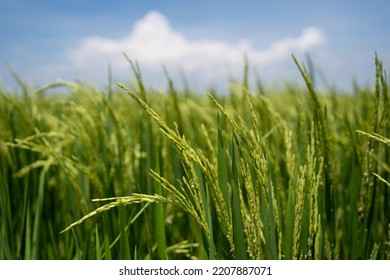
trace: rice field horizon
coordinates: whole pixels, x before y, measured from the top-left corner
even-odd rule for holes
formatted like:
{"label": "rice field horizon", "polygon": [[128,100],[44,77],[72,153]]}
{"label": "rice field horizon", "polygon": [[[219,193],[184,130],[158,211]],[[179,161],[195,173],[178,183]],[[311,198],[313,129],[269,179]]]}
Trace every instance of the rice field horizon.
{"label": "rice field horizon", "polygon": [[[293,57],[302,84],[285,82],[282,87],[268,87],[258,81],[250,81],[248,61],[243,64],[243,77],[231,82],[226,93],[211,89],[203,95],[186,87],[179,89],[166,71],[167,91],[155,90],[143,82],[140,65],[128,59],[135,80],[127,84],[115,83],[109,72],[107,88],[99,89],[88,83],[59,81],[39,88],[29,87],[14,73],[21,92],[0,90],[0,259],[63,259],[68,260],[109,259],[198,259],[343,260],[390,260],[390,110],[387,74],[376,53],[373,62],[375,85],[361,87],[358,81],[353,81],[353,91],[348,93],[331,87],[318,89],[314,80],[316,74],[310,59],[305,64]],[[65,87],[67,94],[58,93],[61,89]]]}

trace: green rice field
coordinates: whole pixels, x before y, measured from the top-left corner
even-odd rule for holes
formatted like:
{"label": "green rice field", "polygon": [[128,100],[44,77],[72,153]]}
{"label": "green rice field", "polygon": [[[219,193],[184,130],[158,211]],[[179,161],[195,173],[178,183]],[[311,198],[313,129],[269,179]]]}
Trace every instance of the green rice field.
{"label": "green rice field", "polygon": [[[105,90],[100,90],[87,83],[58,82],[39,88],[28,86],[15,75],[21,89],[11,92],[0,88],[0,259],[86,260],[93,259],[270,259],[329,260],[390,259],[390,107],[386,73],[376,55],[372,62],[376,83],[371,87],[361,87],[356,81],[353,91],[346,94],[330,87],[325,90],[315,88],[311,68],[293,58],[301,83],[287,83],[280,89],[250,86],[247,63],[242,79],[230,85],[227,92],[196,93],[187,88],[179,90],[167,74],[167,90],[163,93],[143,83],[139,66],[129,61],[136,81],[125,85],[110,81]],[[67,93],[58,93],[65,88]]]}

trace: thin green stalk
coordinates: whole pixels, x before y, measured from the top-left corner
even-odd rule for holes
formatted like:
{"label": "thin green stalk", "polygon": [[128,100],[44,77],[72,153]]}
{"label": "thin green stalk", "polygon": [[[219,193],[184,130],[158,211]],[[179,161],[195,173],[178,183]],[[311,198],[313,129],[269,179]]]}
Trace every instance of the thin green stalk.
{"label": "thin green stalk", "polygon": [[45,191],[46,175],[51,165],[51,160],[48,160],[45,164],[40,174],[38,190],[38,194],[36,202],[36,206],[32,236],[32,259],[40,259],[41,243],[41,239],[40,235],[42,227],[42,215],[45,197]]}
{"label": "thin green stalk", "polygon": [[238,175],[236,154],[237,154],[236,148],[235,141],[232,141],[231,153],[232,161],[232,201],[231,205],[232,213],[233,235],[235,259],[242,260],[247,259],[247,248],[245,240],[243,223],[242,216],[241,197],[240,184],[238,180]]}

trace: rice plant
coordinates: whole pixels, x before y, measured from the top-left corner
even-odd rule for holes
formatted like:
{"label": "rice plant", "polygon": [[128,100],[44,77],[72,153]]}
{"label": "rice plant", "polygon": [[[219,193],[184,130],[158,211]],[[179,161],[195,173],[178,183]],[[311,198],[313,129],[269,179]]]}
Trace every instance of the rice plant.
{"label": "rice plant", "polygon": [[[135,83],[113,85],[111,75],[106,91],[99,90],[86,83],[58,82],[33,90],[15,75],[22,92],[0,91],[0,259],[390,259],[390,111],[386,73],[379,58],[375,56],[376,82],[374,88],[361,88],[357,85],[352,93],[346,95],[330,89],[318,91],[312,83],[313,72],[293,57],[305,86],[287,83],[284,90],[250,89],[246,62],[241,83],[232,84],[228,93],[213,93],[201,94],[177,89],[166,71],[168,86],[167,93],[149,89],[143,82],[140,67],[128,59],[135,75]],[[55,93],[58,87],[67,88],[67,94]]]}

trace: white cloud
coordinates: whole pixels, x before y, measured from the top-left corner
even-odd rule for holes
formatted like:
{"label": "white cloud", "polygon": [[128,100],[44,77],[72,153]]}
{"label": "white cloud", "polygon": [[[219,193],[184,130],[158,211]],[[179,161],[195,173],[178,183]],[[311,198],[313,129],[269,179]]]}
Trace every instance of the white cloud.
{"label": "white cloud", "polygon": [[244,54],[248,57],[252,65],[260,68],[282,64],[291,60],[291,53],[299,54],[325,44],[326,38],[322,31],[316,27],[309,27],[303,30],[300,36],[295,38],[286,38],[271,44],[268,49],[255,49],[249,40],[245,39],[234,44],[214,39],[191,40],[173,29],[165,16],[156,11],[151,11],[136,23],[128,36],[120,39],[114,39],[99,37],[89,37],[84,39],[75,48],[67,50],[66,54],[76,71],[87,78],[105,77],[107,64],[111,63],[115,75],[129,71],[129,66],[123,56],[124,51],[130,59],[138,61],[144,74],[152,81],[158,77],[164,77],[161,66],[166,65],[170,71],[183,70],[187,76],[201,82],[209,83],[226,76],[226,69],[242,69]]}

